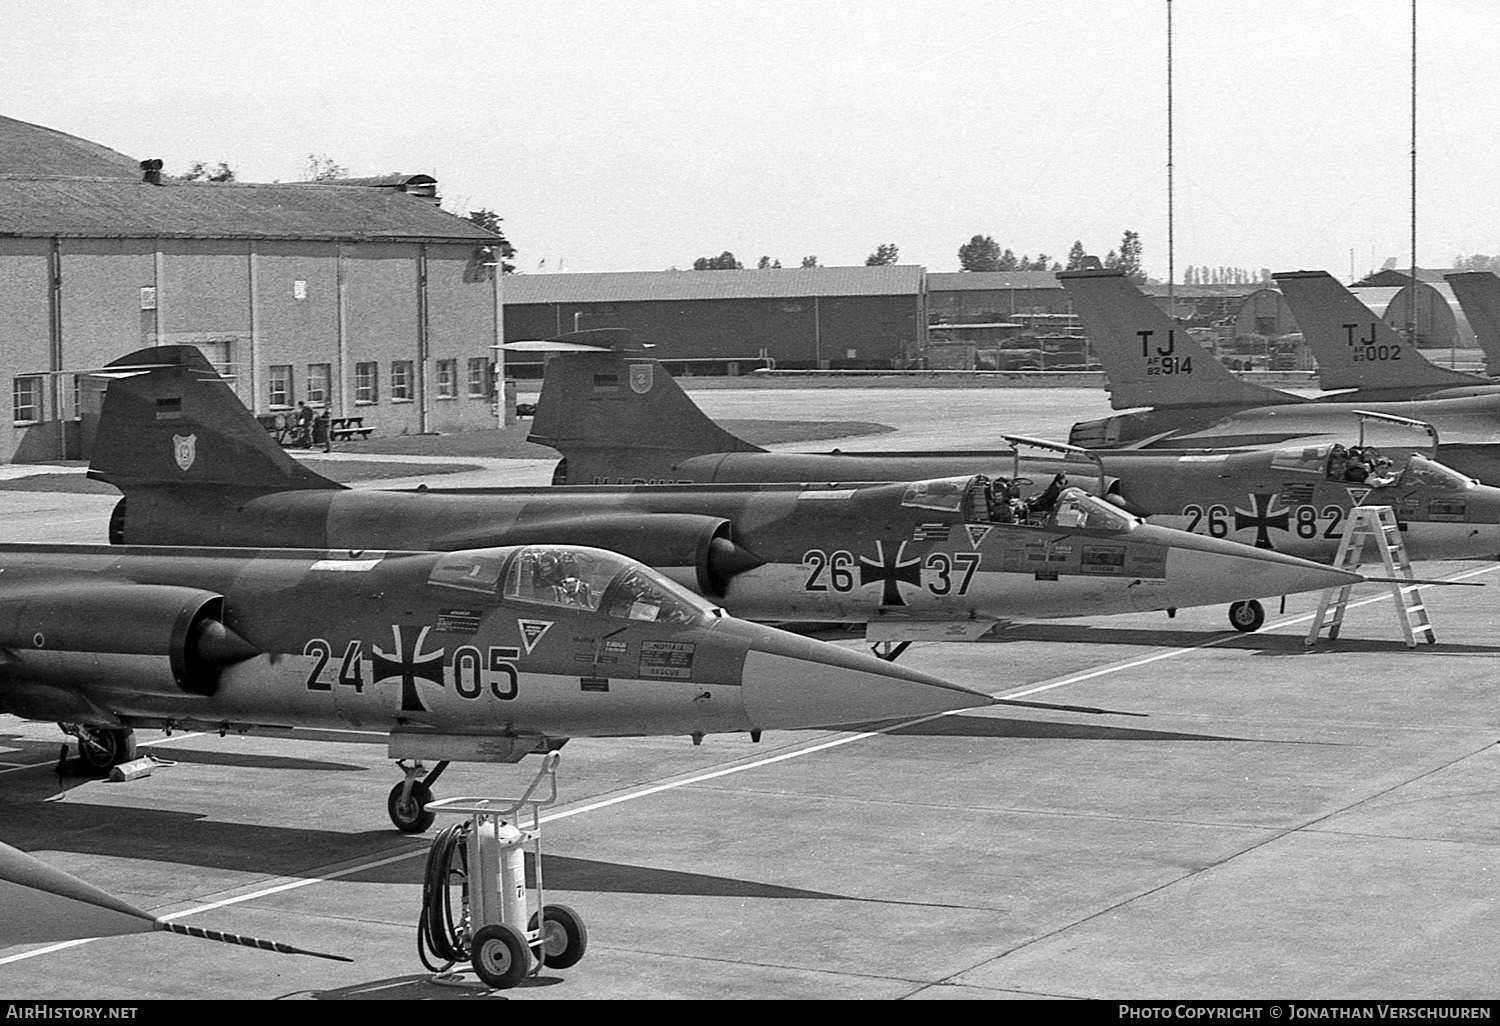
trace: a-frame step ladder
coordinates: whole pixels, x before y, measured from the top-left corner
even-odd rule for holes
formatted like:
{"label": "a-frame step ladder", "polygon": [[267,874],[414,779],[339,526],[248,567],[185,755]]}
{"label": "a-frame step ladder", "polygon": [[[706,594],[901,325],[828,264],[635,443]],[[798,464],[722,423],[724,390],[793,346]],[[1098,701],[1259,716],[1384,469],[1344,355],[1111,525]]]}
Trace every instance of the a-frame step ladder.
{"label": "a-frame step ladder", "polygon": [[[1336,569],[1356,573],[1362,562],[1367,542],[1375,542],[1398,609],[1398,615],[1408,647],[1416,647],[1418,633],[1424,633],[1428,644],[1435,643],[1436,639],[1419,589],[1414,583],[1402,585],[1400,580],[1413,581],[1413,575],[1395,515],[1390,506],[1359,506],[1352,509],[1346,523],[1346,529],[1333,564]],[[1309,646],[1315,643],[1320,633],[1326,628],[1330,640],[1338,637],[1352,584],[1325,590],[1321,597],[1316,616],[1305,642]]]}

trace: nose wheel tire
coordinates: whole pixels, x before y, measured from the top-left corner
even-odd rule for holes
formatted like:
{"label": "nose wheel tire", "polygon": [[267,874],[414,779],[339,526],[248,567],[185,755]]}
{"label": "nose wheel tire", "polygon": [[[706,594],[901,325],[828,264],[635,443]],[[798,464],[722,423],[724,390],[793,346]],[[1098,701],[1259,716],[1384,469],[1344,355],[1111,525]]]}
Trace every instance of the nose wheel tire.
{"label": "nose wheel tire", "polygon": [[[544,923],[541,934],[541,949],[545,956],[544,963],[547,968],[565,969],[576,964],[585,954],[588,940],[587,931],[580,915],[569,906],[560,904],[548,904],[543,907],[541,917]],[[533,913],[528,928],[534,931],[538,925],[538,916]]]}
{"label": "nose wheel tire", "polygon": [[404,783],[398,784],[391,791],[388,800],[388,813],[393,824],[403,833],[414,834],[425,832],[434,822],[436,813],[427,809],[427,804],[433,800],[431,789],[421,782],[417,781],[412,783],[409,795],[403,798]]}
{"label": "nose wheel tire", "polygon": [[78,732],[78,752],[80,760],[92,772],[103,774],[121,763],[128,762],[136,758],[136,743],[132,729],[96,729],[84,727]]}
{"label": "nose wheel tire", "polygon": [[483,927],[474,934],[471,950],[471,962],[476,973],[485,984],[497,989],[507,989],[515,986],[525,978],[531,967],[531,954],[525,938],[517,929],[509,924],[491,924]]}
{"label": "nose wheel tire", "polygon": [[1265,620],[1265,612],[1260,602],[1256,600],[1233,603],[1229,608],[1228,616],[1230,624],[1235,630],[1247,633],[1257,631],[1263,624]]}

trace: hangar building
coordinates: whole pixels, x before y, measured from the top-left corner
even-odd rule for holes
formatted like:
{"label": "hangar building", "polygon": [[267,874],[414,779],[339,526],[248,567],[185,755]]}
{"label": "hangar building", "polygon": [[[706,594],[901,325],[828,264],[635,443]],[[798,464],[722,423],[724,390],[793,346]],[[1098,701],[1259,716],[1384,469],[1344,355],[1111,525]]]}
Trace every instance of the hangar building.
{"label": "hangar building", "polygon": [[100,145],[27,123],[0,117],[0,393],[10,415],[0,414],[0,458],[21,461],[86,456],[90,386],[79,373],[146,345],[192,343],[232,377],[241,399],[258,414],[290,410],[301,400],[386,435],[495,427],[490,347],[499,341],[501,318],[493,248],[499,237],[439,208],[434,179],[419,175],[325,183],[260,184],[181,182],[161,174],[159,161],[138,161]]}
{"label": "hangar building", "polygon": [[[505,333],[507,341],[548,338],[578,330],[609,327],[630,329],[638,340],[657,344],[652,355],[667,362],[691,358],[723,364],[769,359],[780,368],[884,368],[906,366],[920,354],[927,322],[925,269],[914,264],[731,271],[675,271],[509,275],[505,281]],[[540,358],[511,353],[506,369],[517,373],[530,359],[539,366]]]}

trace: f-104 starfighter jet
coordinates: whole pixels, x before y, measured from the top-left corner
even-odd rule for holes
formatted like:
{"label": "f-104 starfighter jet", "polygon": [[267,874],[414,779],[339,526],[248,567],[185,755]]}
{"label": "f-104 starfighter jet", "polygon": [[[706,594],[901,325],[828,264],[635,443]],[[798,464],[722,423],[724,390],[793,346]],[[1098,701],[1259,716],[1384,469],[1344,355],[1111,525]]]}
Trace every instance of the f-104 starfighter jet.
{"label": "f-104 starfighter jet", "polygon": [[[134,728],[242,731],[258,728],[331,728],[387,734],[392,758],[419,760],[390,794],[389,811],[398,828],[413,833],[430,825],[430,786],[448,760],[509,762],[558,747],[569,738],[723,733],[831,726],[915,717],[993,703],[985,694],[861,653],[735,618],[636,561],[599,549],[564,545],[530,545],[443,553],[0,546],[0,710],[31,719],[56,721],[78,736],[83,760],[98,769],[134,759]],[[440,760],[438,768],[420,779],[423,760]]]}
{"label": "f-104 starfighter jet", "polygon": [[927,639],[973,640],[1000,622],[1135,612],[1237,602],[1349,584],[1359,578],[1290,556],[1152,525],[1077,489],[1060,490],[1047,504],[1016,509],[982,475],[861,486],[759,485],[388,491],[342,488],[284,454],[193,348],[161,346],[124,357],[114,367],[156,365],[109,383],[89,474],[125,492],[111,522],[111,541],[128,544],[443,549],[526,543],[584,544],[617,551],[655,567],[737,615],[756,620],[864,624],[868,640],[895,645]]}

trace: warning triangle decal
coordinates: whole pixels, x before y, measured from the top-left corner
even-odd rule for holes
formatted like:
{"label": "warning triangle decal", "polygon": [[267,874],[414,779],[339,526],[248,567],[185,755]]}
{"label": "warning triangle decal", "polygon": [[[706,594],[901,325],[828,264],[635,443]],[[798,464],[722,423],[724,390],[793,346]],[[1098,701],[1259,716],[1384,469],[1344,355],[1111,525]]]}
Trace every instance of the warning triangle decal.
{"label": "warning triangle decal", "polygon": [[517,621],[525,651],[529,655],[546,632],[553,625],[553,621],[546,621],[527,619],[518,619]]}
{"label": "warning triangle decal", "polygon": [[964,524],[967,531],[972,548],[977,549],[992,528],[988,525]]}
{"label": "warning triangle decal", "polygon": [[1359,506],[1363,504],[1364,500],[1372,490],[1370,487],[1346,487],[1346,491],[1350,497],[1354,506]]}

